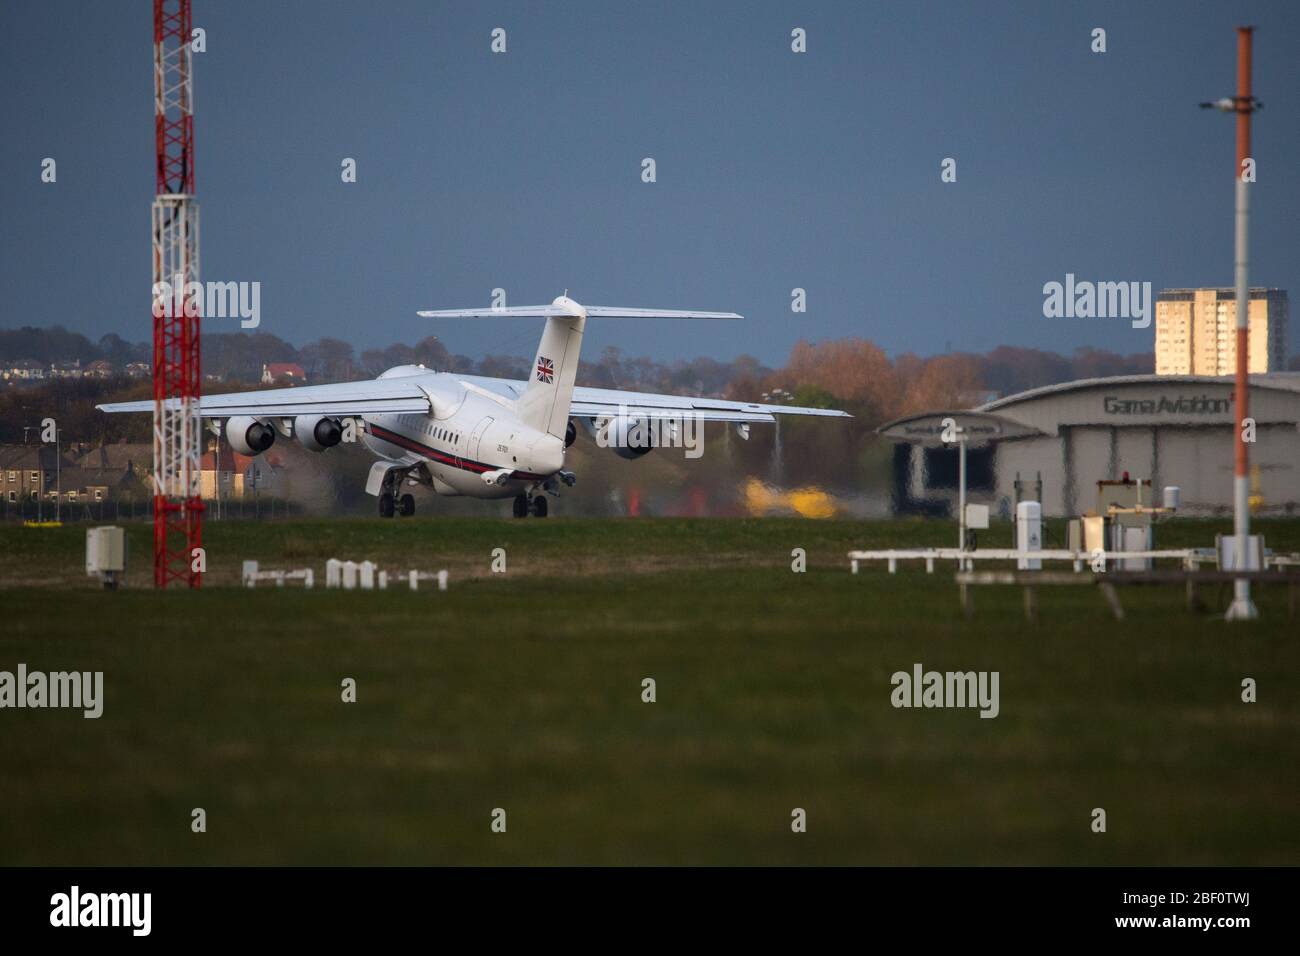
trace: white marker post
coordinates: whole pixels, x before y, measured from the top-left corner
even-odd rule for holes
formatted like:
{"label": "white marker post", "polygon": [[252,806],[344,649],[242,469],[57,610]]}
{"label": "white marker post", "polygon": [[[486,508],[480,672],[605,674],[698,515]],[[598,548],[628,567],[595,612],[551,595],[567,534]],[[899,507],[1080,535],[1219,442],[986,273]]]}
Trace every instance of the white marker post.
{"label": "white marker post", "polygon": [[965,429],[959,426],[957,430],[959,449],[959,548],[963,552],[967,549],[966,540],[966,438]]}
{"label": "white marker post", "polygon": [[[946,444],[957,443],[959,459],[959,531],[958,552],[967,551],[966,543],[966,430],[958,424],[954,417],[945,417],[942,421],[941,441]],[[965,570],[968,564],[963,558],[959,558],[959,570]]]}

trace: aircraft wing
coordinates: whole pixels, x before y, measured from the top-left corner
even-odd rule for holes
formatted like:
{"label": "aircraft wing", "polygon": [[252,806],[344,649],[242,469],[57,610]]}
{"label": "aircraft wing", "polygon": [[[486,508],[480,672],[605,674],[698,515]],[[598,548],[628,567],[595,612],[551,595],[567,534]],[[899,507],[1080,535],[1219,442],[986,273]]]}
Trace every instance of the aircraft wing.
{"label": "aircraft wing", "polygon": [[[238,415],[261,416],[291,416],[312,414],[346,416],[377,414],[429,413],[430,397],[407,376],[355,382],[201,396],[200,415],[205,418],[224,418]],[[616,414],[622,409],[643,418],[677,418],[689,413],[704,421],[733,422],[772,422],[777,415],[851,417],[841,410],[756,403],[586,387],[576,387],[570,413],[578,417],[599,417]],[[524,381],[465,375],[458,379],[513,401],[522,396],[528,384]],[[98,405],[99,410],[110,413],[144,413],[153,411],[153,400]]]}
{"label": "aircraft wing", "polygon": [[[676,418],[690,413],[705,421],[736,422],[772,422],[777,415],[833,417],[851,417],[845,411],[818,408],[754,403],[687,396],[680,396],[586,387],[575,387],[570,412],[576,417],[600,417],[617,413],[624,407],[629,413],[648,418]],[[464,380],[511,399],[520,398],[527,386],[527,382],[478,376],[459,376]]]}
{"label": "aircraft wing", "polygon": [[[407,377],[356,382],[273,389],[215,395],[203,395],[200,400],[200,415],[205,418],[224,418],[237,415],[264,416],[291,416],[313,414],[348,416],[376,414],[427,413],[430,409],[430,398]],[[101,411],[112,413],[153,412],[153,400],[98,405]]]}

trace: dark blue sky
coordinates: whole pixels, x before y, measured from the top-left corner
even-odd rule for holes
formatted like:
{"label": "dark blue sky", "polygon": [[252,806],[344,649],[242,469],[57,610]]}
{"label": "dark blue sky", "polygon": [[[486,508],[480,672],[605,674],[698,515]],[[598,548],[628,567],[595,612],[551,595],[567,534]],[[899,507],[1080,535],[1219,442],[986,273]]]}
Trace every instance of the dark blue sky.
{"label": "dark blue sky", "polygon": [[[1256,120],[1252,284],[1299,289],[1300,5],[1292,2],[942,3],[642,3],[194,2],[195,23],[207,29],[208,52],[195,55],[197,168],[204,279],[262,282],[262,329],[300,344],[326,334],[366,347],[438,334],[457,352],[533,352],[539,323],[426,321],[415,310],[489,304],[490,289],[504,286],[512,306],[547,301],[564,290],[591,304],[742,311],[746,323],[606,323],[589,330],[588,355],[609,344],[661,358],[750,353],[777,364],[797,339],[866,336],[891,351],[984,350],[1004,342],[1064,351],[1085,344],[1127,352],[1148,350],[1152,335],[1119,320],[1043,318],[1041,286],[1070,272],[1095,280],[1147,280],[1162,286],[1231,284],[1232,119],[1195,104],[1234,92],[1235,24],[1256,24],[1256,94],[1267,104]],[[0,9],[0,240],[1,326],[62,324],[95,337],[111,331],[139,341],[149,334],[149,206],[154,188],[150,2],[5,2]],[[359,183],[340,182],[342,157],[358,159]],[[38,181],[44,156],[58,160],[58,184]],[[790,53],[790,30],[807,29],[809,53]],[[507,29],[508,53],[489,53],[490,30]],[[790,289],[808,289],[808,313],[790,312]],[[940,161],[957,158],[958,183],[940,183]],[[1090,53],[1090,30],[1107,29],[1108,53]],[[656,158],[658,183],[640,182],[641,159]]]}

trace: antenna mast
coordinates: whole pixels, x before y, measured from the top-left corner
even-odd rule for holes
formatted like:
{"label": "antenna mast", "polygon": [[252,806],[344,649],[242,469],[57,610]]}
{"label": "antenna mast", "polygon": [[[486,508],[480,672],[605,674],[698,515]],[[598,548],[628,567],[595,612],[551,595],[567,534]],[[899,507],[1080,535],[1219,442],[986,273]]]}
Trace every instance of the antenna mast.
{"label": "antenna mast", "polygon": [[154,0],[154,62],[156,166],[156,196],[152,205],[153,338],[154,584],[161,589],[176,581],[197,589],[202,573],[194,570],[196,548],[201,547],[201,519],[204,508],[199,489],[201,422],[199,415],[201,294],[189,295],[199,280],[199,242],[198,205],[194,199],[193,94],[190,44],[192,37],[190,0]]}

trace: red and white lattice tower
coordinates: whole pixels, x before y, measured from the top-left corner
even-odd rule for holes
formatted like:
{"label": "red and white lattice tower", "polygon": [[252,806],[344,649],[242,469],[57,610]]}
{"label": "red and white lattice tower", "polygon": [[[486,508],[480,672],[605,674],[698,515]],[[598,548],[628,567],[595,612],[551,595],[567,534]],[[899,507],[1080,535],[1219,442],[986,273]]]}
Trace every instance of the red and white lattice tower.
{"label": "red and white lattice tower", "polygon": [[[153,325],[154,578],[156,587],[163,588],[176,581],[198,588],[202,575],[194,569],[194,549],[200,547],[203,505],[200,493],[201,420],[199,416],[201,296],[181,296],[200,280],[198,210],[194,195],[193,95],[191,61],[191,0],[154,0],[154,71],[157,168],[156,197],[152,205]],[[162,288],[182,291],[166,297],[158,293]]]}

